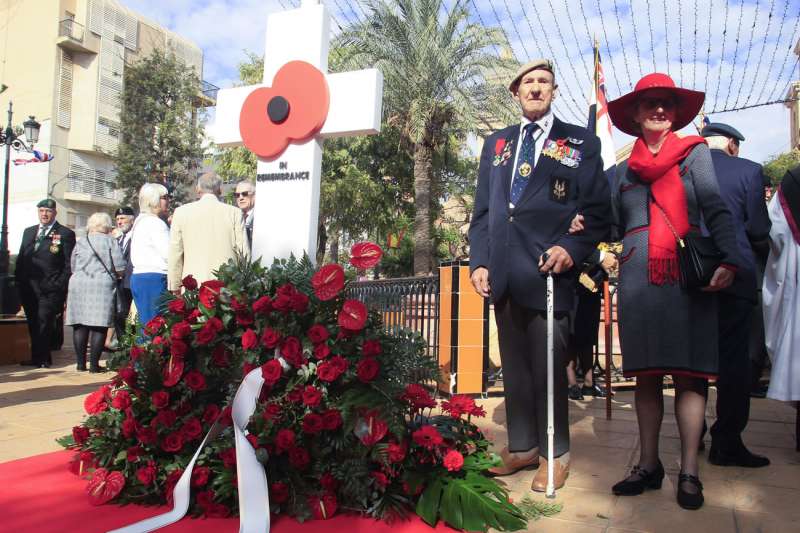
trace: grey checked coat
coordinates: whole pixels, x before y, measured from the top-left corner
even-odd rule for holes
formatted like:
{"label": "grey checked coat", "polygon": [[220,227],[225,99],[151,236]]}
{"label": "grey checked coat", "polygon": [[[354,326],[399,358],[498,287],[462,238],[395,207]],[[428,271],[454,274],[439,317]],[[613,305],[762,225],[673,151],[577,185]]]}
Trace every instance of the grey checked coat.
{"label": "grey checked coat", "polygon": [[[69,284],[66,319],[64,324],[104,327],[112,326],[115,300],[114,295],[115,282],[103,266],[112,272],[124,272],[126,264],[117,241],[108,234],[92,233],[77,242],[71,258],[72,274]],[[102,265],[89,246],[89,239],[97,254],[104,260]]]}

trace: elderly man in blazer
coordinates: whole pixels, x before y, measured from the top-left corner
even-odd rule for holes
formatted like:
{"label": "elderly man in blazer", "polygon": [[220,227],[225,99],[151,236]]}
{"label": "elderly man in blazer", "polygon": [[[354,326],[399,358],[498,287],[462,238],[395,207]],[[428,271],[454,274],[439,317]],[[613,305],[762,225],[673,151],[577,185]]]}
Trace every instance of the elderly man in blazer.
{"label": "elderly man in blazer", "polygon": [[248,249],[240,209],[221,202],[218,197],[221,193],[221,179],[215,174],[210,172],[198,177],[196,189],[198,200],[175,209],[170,230],[170,247],[168,257],[168,290],[175,292],[180,290],[182,278],[190,274],[199,282],[214,279],[213,272],[234,256],[236,252],[247,253]]}
{"label": "elderly man in blazer", "polygon": [[[569,472],[569,437],[566,374],[566,346],[569,330],[569,313],[575,306],[577,268],[605,236],[610,226],[610,192],[603,170],[599,139],[582,127],[565,123],[554,116],[550,107],[557,90],[553,62],[543,59],[529,62],[518,70],[509,87],[521,109],[521,122],[487,136],[482,150],[473,215],[469,231],[471,279],[476,291],[494,302],[504,380],[508,446],[502,452],[503,465],[492,470],[495,475],[509,475],[523,468],[540,465],[531,486],[534,491],[545,491],[548,468],[553,467],[556,488],[562,487]],[[555,436],[554,465],[547,465],[546,408],[546,308],[545,275],[548,271],[555,274]],[[584,231],[568,234],[571,220],[579,213],[584,216]]]}
{"label": "elderly man in blazer", "polygon": [[26,316],[31,342],[31,359],[21,364],[41,368],[49,368],[52,363],[51,352],[51,343],[56,316],[63,311],[71,271],[70,260],[76,240],[74,232],[56,221],[57,210],[55,201],[46,198],[37,204],[39,223],[24,230],[19,253],[17,257],[15,269],[15,279]]}

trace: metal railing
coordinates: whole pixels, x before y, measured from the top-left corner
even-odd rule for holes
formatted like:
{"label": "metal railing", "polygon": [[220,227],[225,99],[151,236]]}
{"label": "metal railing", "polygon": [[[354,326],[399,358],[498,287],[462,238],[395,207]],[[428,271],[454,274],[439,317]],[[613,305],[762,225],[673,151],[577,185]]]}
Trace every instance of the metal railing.
{"label": "metal railing", "polygon": [[205,80],[201,80],[201,92],[203,95],[216,101],[219,89],[220,88],[211,83]]}
{"label": "metal railing", "polygon": [[59,36],[65,36],[71,39],[82,43],[84,38],[84,26],[71,19],[64,19],[59,24]]}
{"label": "metal railing", "polygon": [[378,312],[382,315],[386,332],[392,332],[402,328],[419,333],[426,340],[426,355],[438,359],[439,276],[416,277],[354,282],[348,286],[348,296],[363,301],[370,310]]}

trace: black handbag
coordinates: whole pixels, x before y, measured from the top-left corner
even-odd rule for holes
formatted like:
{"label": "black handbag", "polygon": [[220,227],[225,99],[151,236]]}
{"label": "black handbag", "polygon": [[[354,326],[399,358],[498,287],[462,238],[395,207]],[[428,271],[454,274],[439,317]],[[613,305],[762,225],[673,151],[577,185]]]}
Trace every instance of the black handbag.
{"label": "black handbag", "polygon": [[677,243],[677,252],[679,261],[680,285],[686,289],[701,289],[709,285],[714,273],[722,261],[722,254],[711,237],[690,232],[682,238],[678,235],[661,206],[656,203]]}
{"label": "black handbag", "polygon": [[[117,275],[105,265],[97,252],[92,245],[88,233],[86,239],[88,244],[95,256],[106,271],[111,276],[114,283],[113,291],[114,305],[113,310],[115,319],[126,312],[126,304],[123,293],[123,279]],[[109,258],[113,270],[114,266],[113,258],[110,248],[109,250]]]}

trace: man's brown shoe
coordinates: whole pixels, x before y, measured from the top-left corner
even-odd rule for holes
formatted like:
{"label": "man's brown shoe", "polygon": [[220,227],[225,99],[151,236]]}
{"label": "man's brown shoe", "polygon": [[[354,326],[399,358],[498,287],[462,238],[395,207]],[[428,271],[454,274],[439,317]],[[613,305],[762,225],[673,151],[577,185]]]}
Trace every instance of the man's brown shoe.
{"label": "man's brown shoe", "polygon": [[[531,487],[533,491],[540,492],[545,492],[547,483],[548,471],[547,472],[548,465],[547,460],[543,458],[540,461],[540,465],[533,479]],[[554,488],[559,489],[563,487],[569,474],[569,463],[565,467],[559,459],[555,459],[554,480]]]}
{"label": "man's brown shoe", "polygon": [[538,448],[525,452],[509,452],[507,447],[501,451],[501,458],[504,464],[488,469],[489,473],[495,476],[506,476],[511,475],[523,469],[530,467],[535,467],[539,465],[539,455]]}

